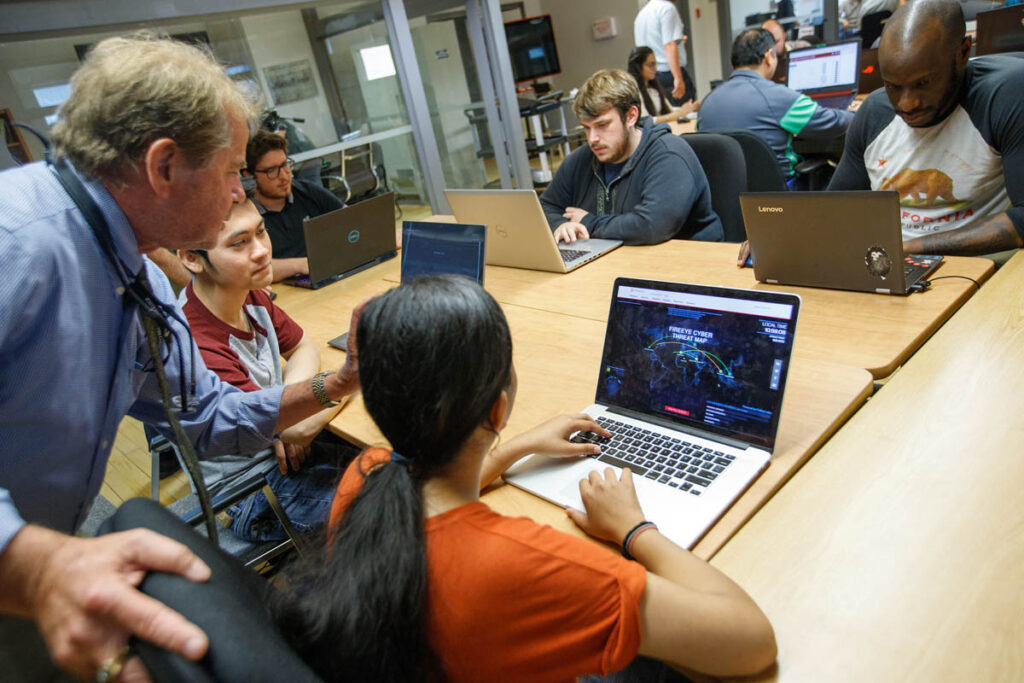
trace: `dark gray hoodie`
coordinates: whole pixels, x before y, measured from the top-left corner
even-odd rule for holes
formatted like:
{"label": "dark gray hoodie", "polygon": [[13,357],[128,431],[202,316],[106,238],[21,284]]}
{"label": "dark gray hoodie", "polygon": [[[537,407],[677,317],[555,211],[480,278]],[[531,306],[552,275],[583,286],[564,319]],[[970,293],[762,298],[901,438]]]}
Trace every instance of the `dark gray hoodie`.
{"label": "dark gray hoodie", "polygon": [[629,157],[619,176],[606,188],[601,164],[587,145],[580,146],[566,158],[540,199],[552,231],[567,220],[562,215],[566,207],[578,207],[589,212],[582,221],[592,237],[623,240],[627,244],[656,244],[672,238],[717,241],[723,240],[723,228],[711,205],[711,199],[706,177],[694,152],[680,137],[672,135],[668,124],[654,124],[648,116],[640,120],[642,136],[637,148]]}

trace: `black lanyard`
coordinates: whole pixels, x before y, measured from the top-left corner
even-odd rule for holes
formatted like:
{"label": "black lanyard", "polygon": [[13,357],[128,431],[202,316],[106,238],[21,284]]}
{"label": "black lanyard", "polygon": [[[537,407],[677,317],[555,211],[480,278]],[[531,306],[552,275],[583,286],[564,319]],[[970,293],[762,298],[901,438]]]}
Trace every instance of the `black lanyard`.
{"label": "black lanyard", "polygon": [[[208,537],[216,544],[217,534],[214,513],[195,452],[177,417],[178,412],[191,409],[190,399],[195,393],[195,368],[194,345],[189,326],[178,314],[175,308],[157,299],[149,286],[144,267],[140,275],[133,274],[117,254],[108,223],[65,157],[53,160],[48,156],[47,161],[56,169],[58,179],[89,225],[110,265],[128,297],[137,305],[144,328],[160,390],[167,420],[194,486],[205,518]],[[164,365],[163,346],[170,355],[171,339],[177,348],[179,363],[179,405],[175,407],[170,397]],[[187,336],[185,345],[173,328],[172,320],[177,321]],[[189,348],[190,366],[189,378],[185,378],[184,349]]]}

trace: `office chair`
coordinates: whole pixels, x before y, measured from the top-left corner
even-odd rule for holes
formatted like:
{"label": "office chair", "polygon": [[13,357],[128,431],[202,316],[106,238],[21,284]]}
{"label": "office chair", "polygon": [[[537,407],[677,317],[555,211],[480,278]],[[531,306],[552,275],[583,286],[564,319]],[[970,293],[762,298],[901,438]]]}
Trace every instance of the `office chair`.
{"label": "office chair", "polygon": [[722,221],[724,232],[724,242],[741,242],[747,239],[738,197],[740,193],[747,190],[747,168],[742,149],[739,142],[730,137],[717,133],[693,133],[682,135],[682,139],[688,143],[695,153],[707,177],[711,195],[712,207]]}
{"label": "office chair", "polygon": [[862,48],[871,48],[880,36],[884,27],[885,23],[892,14],[890,10],[880,10],[882,11],[873,12],[863,16],[860,23],[860,35]]}
{"label": "office chair", "polygon": [[[347,149],[340,152],[340,166],[336,175],[328,172],[321,176],[326,188],[337,194],[347,205],[376,194],[384,180],[385,174],[380,147],[375,142]],[[341,187],[331,188],[332,183]]]}
{"label": "office chair", "polygon": [[786,190],[786,182],[773,151],[763,139],[755,133],[742,129],[720,129],[711,132],[730,137],[739,143],[744,159],[746,170],[746,191],[753,192],[777,192]]}
{"label": "office chair", "polygon": [[208,636],[210,644],[207,655],[198,662],[192,662],[143,641],[133,640],[132,645],[157,683],[192,683],[199,682],[250,683],[254,681],[277,680],[293,683],[314,683],[321,680],[294,652],[272,623],[265,606],[274,589],[268,582],[248,570],[235,558],[225,553],[156,502],[145,498],[127,500],[101,527],[100,535],[137,528],[149,529],[186,545],[211,568],[211,577],[206,583],[194,583],[180,576],[151,571],[139,586],[139,590],[169,606],[202,629]]}
{"label": "office chair", "polygon": [[[261,572],[272,573],[277,567],[268,563],[294,550],[303,555],[305,550],[304,541],[295,529],[268,482],[265,473],[256,470],[210,491],[213,514],[219,514],[234,504],[260,492],[264,494],[270,507],[287,534],[287,539],[275,541],[256,542],[240,537],[218,520],[218,541],[224,551],[238,558],[244,566]],[[183,467],[193,493],[169,505],[168,509],[186,524],[195,527],[197,531],[205,536],[205,531],[199,527],[205,521],[188,469]],[[153,466],[151,495],[153,500],[159,501],[160,467],[161,456],[171,452],[178,458],[176,447],[162,435],[156,434],[149,443]]]}

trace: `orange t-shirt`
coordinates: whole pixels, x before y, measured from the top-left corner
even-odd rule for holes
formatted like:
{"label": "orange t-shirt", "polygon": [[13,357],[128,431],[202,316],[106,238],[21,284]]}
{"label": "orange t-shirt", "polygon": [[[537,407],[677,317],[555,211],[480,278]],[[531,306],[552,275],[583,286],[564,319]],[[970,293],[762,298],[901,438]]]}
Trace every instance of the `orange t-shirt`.
{"label": "orange t-shirt", "polygon": [[[640,641],[639,602],[645,588],[646,570],[594,543],[572,537],[527,519],[500,516],[482,502],[472,502],[425,520],[428,567],[431,643],[451,681],[571,681],[583,674],[604,674],[622,669],[636,657]],[[373,448],[354,460],[340,481],[330,518],[333,527],[358,492],[366,471],[391,457],[387,450]]]}

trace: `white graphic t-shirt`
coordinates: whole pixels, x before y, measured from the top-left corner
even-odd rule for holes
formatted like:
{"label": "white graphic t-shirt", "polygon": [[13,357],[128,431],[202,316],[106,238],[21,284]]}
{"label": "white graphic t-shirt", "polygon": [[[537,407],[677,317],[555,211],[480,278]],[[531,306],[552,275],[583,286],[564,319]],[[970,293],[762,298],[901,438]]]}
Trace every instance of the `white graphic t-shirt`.
{"label": "white graphic t-shirt", "polygon": [[1024,239],[1024,106],[1024,52],[975,58],[968,63],[963,89],[956,107],[943,121],[927,128],[912,128],[896,115],[883,88],[872,93],[861,106],[849,130],[843,156],[830,184],[829,190],[896,190],[900,195],[902,234],[907,239],[975,225],[1004,211]]}

